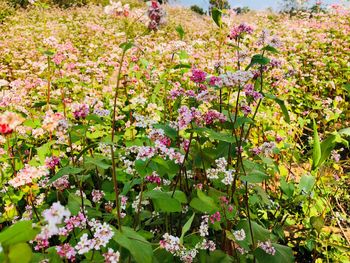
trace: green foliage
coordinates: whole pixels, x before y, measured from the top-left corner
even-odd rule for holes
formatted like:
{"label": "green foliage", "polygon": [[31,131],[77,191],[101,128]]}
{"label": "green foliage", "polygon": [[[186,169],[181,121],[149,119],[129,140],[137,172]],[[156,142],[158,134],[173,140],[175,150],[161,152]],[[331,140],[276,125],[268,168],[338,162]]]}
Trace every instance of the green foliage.
{"label": "green foliage", "polygon": [[115,232],[114,240],[120,245],[128,250],[129,252],[133,257],[137,263],[152,263],[153,261],[153,252],[151,244],[144,238],[139,234],[132,229],[127,227],[124,227],[120,230]]}
{"label": "green foliage", "polygon": [[15,11],[8,3],[4,1],[0,1],[0,24],[4,23],[9,17],[13,15]]}
{"label": "green foliage", "polygon": [[198,15],[203,15],[207,13],[202,9],[204,8],[202,8],[197,5],[193,5],[189,7],[191,8],[190,9],[194,12],[200,14]]}

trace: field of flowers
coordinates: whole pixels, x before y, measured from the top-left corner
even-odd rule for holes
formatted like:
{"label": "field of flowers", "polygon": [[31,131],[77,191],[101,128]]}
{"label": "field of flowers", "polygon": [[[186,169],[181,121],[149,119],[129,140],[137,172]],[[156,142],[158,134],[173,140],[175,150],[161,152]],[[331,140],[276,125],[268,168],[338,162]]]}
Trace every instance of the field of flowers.
{"label": "field of flowers", "polygon": [[0,23],[0,262],[12,263],[47,262],[135,262],[139,263],[188,262],[210,263],[243,262],[275,263],[302,262],[350,262],[350,14],[344,7],[332,6],[323,13],[300,13],[294,16],[270,13],[252,13],[241,15],[214,9],[211,16],[200,16],[188,10],[161,5],[156,2],[125,1],[104,6],[91,5],[62,9],[35,1],[26,9],[15,10]]}

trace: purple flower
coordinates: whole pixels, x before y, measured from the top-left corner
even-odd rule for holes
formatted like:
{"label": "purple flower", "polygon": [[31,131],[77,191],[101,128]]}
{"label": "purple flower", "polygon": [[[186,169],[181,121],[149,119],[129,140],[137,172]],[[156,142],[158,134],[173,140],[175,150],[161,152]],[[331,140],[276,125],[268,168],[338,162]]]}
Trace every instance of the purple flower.
{"label": "purple flower", "polygon": [[213,86],[222,87],[223,83],[223,82],[221,78],[216,76],[211,76],[209,80],[210,87],[211,86]]}
{"label": "purple flower", "polygon": [[250,25],[243,23],[237,26],[233,27],[229,35],[229,38],[232,39],[237,40],[243,36],[245,34],[252,34],[253,32],[253,27],[250,26]]}
{"label": "purple flower", "polygon": [[161,183],[161,177],[160,179],[159,175],[154,172],[153,171],[152,175],[146,176],[145,180],[152,183],[156,183],[159,187]]}
{"label": "purple flower", "polygon": [[224,122],[226,121],[226,116],[223,114],[215,110],[209,110],[204,116],[204,120],[207,126],[208,125],[212,124],[217,121]]}
{"label": "purple flower", "polygon": [[245,116],[249,115],[252,111],[252,109],[247,105],[242,105],[241,108]]}
{"label": "purple flower", "polygon": [[250,151],[254,154],[257,155],[261,153],[262,152],[262,148],[260,147],[254,147],[256,148],[252,148]]}
{"label": "purple flower", "polygon": [[273,59],[275,58],[271,59],[270,63],[271,67],[280,68],[282,65],[282,61],[277,59]]}
{"label": "purple flower", "polygon": [[169,93],[170,93],[170,97],[171,99],[175,99],[181,96],[185,93],[185,90],[182,88],[177,87],[172,89],[171,89]]}
{"label": "purple flower", "polygon": [[47,157],[45,160],[45,166],[49,169],[53,169],[60,164],[60,158],[55,156],[51,156],[53,157]]}
{"label": "purple flower", "polygon": [[190,79],[194,82],[198,83],[202,83],[205,82],[207,74],[204,71],[194,68],[192,70],[192,75]]}
{"label": "purple flower", "polygon": [[158,2],[154,0],[152,0],[147,13],[150,20],[148,27],[151,31],[152,30],[156,31],[159,27],[161,25],[165,23],[165,16],[166,14],[164,10]]}
{"label": "purple flower", "polygon": [[89,113],[89,106],[86,104],[81,104],[75,103],[73,104],[72,105],[72,111],[75,118],[76,119],[86,118],[86,117]]}

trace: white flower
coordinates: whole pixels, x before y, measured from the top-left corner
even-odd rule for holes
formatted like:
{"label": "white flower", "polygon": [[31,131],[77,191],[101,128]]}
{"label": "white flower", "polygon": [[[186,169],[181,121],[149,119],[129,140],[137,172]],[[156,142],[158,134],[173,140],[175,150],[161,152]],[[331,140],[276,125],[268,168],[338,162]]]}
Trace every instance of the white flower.
{"label": "white flower", "polygon": [[63,206],[58,202],[54,203],[53,203],[50,209],[44,210],[42,214],[45,219],[48,223],[47,228],[48,226],[48,234],[51,236],[59,233],[59,229],[57,225],[61,224],[63,222],[64,218],[69,218],[70,216],[70,211]]}
{"label": "white flower", "polygon": [[88,237],[88,233],[87,235],[86,233],[81,236],[80,240],[75,247],[75,250],[76,248],[78,254],[82,254],[81,255],[86,253],[92,249],[93,249],[95,244],[94,245],[94,240],[89,240]]}
{"label": "white flower", "polygon": [[233,234],[236,240],[239,241],[243,241],[246,237],[246,235],[244,229],[242,229],[240,230],[234,231]]}
{"label": "white flower", "polygon": [[225,177],[224,178],[221,182],[226,185],[231,185],[234,179],[233,174],[234,171],[233,170],[229,170],[224,172]]}
{"label": "white flower", "polygon": [[167,233],[166,232],[163,236],[163,240],[160,241],[160,246],[168,251],[173,254],[180,250],[180,240],[178,237],[170,235]]}
{"label": "white flower", "polygon": [[113,249],[109,248],[108,247],[108,252],[103,254],[105,261],[105,263],[118,263],[120,258],[120,253],[118,251],[114,252]]}
{"label": "white flower", "polygon": [[9,82],[3,79],[0,79],[0,87],[7,86],[8,86]]}
{"label": "white flower", "polygon": [[199,231],[200,232],[200,236],[204,237],[208,235],[209,235],[209,231],[208,233],[209,227],[208,223],[209,219],[209,216],[207,215],[203,216],[202,215],[202,220]]}
{"label": "white flower", "polygon": [[268,254],[273,255],[275,255],[276,251],[272,244],[270,240],[264,242],[258,241],[258,245],[257,246],[261,248],[263,250]]}
{"label": "white flower", "polygon": [[95,224],[93,228],[95,232],[94,234],[95,244],[94,242],[94,247],[97,251],[98,250],[102,247],[106,247],[106,246],[112,237],[113,237],[114,233],[112,229],[108,224],[104,222],[103,224],[99,223]]}

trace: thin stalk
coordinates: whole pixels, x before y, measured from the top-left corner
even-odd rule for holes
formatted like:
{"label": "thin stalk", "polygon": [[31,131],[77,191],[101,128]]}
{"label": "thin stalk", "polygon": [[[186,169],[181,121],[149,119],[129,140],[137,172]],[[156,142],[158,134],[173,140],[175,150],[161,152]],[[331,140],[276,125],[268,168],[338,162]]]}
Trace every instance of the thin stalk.
{"label": "thin stalk", "polygon": [[112,142],[111,147],[112,167],[112,176],[114,188],[116,199],[117,217],[119,230],[120,229],[121,231],[121,219],[119,203],[119,192],[117,179],[116,174],[116,164],[114,151],[113,146],[115,134],[116,114],[117,100],[118,96],[118,92],[120,84],[120,80],[122,67],[124,60],[126,52],[125,48],[123,51],[120,61],[117,78],[117,82],[114,97],[113,111],[112,118],[112,123],[111,140]]}
{"label": "thin stalk", "polygon": [[50,104],[51,84],[51,67],[50,58],[48,55],[47,59],[48,65],[48,78],[47,95],[47,110],[51,109],[50,108]]}

